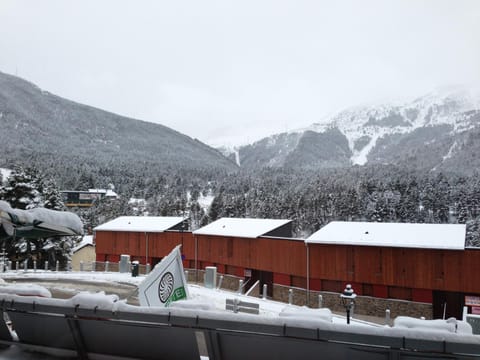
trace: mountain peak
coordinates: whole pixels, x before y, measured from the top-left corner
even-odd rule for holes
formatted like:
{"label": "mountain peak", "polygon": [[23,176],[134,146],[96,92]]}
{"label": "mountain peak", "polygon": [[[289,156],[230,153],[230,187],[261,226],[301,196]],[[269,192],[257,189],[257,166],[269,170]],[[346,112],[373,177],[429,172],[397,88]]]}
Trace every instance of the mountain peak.
{"label": "mountain peak", "polygon": [[[412,154],[420,156],[422,147],[435,148],[431,144],[438,143],[443,153],[440,158],[438,153],[427,162],[433,169],[435,161],[441,162],[455,157],[452,151],[461,151],[461,146],[453,146],[453,138],[457,138],[461,134],[478,128],[480,96],[476,89],[460,86],[450,86],[437,89],[421,97],[407,101],[364,106],[355,106],[342,111],[308,127],[291,131],[283,136],[276,135],[269,138],[269,153],[278,160],[270,159],[266,164],[285,164],[289,157],[285,154],[293,154],[298,164],[302,164],[299,146],[292,146],[293,137],[304,139],[300,135],[310,132],[318,134],[333,134],[332,130],[337,129],[344,141],[336,133],[335,138],[340,142],[330,144],[344,149],[341,152],[331,152],[341,157],[326,161],[323,156],[320,166],[330,167],[335,166],[364,165],[368,163],[392,163],[412,158]],[[256,148],[261,149],[266,142],[262,140],[249,147],[249,157],[257,159],[255,167],[263,162],[253,155],[252,149]],[[302,146],[318,153],[320,147],[316,146]],[[249,163],[242,160],[242,149],[240,149],[240,159],[243,166]],[[330,141],[323,137],[317,137],[317,141]],[[348,144],[347,149],[343,148],[343,141]],[[314,141],[314,136],[308,136],[309,141]],[[322,152],[329,152],[325,147],[321,147]],[[344,159],[349,154],[348,162]],[[304,154],[305,158],[311,156]]]}

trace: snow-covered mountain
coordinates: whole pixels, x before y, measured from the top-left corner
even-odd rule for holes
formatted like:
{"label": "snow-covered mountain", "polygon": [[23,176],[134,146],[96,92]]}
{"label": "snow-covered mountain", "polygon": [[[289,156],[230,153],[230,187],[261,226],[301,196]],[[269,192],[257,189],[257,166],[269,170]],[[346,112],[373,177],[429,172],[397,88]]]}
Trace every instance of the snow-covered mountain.
{"label": "snow-covered mountain", "polygon": [[339,167],[372,163],[399,163],[425,169],[433,169],[444,167],[451,169],[453,165],[462,167],[474,165],[468,159],[480,145],[480,93],[460,87],[437,90],[420,98],[406,102],[357,107],[348,109],[305,128],[269,137],[239,149],[239,159],[242,167],[301,167],[314,168]]}
{"label": "snow-covered mountain", "polygon": [[[98,173],[102,172],[111,178],[116,176],[126,179],[132,179],[139,173],[145,178],[157,176],[161,170],[168,172],[172,169],[186,171],[235,171],[238,167],[216,150],[198,141],[167,127],[161,125],[124,117],[95,108],[70,101],[42,90],[33,84],[17,77],[0,72],[0,166],[10,166],[14,164],[34,165],[41,170],[56,172],[56,168],[75,184],[81,166],[92,170],[92,177],[98,178]],[[116,182],[112,179],[107,182]]]}

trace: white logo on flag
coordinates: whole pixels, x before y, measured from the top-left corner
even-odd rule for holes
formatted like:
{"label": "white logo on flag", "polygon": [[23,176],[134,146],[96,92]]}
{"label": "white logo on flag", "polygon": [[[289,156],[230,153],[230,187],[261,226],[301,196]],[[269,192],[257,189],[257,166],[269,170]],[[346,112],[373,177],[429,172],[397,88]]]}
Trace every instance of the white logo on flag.
{"label": "white logo on flag", "polygon": [[170,297],[173,291],[174,283],[174,278],[172,274],[173,273],[167,272],[162,277],[160,281],[159,286],[158,293],[159,291],[159,297],[162,303],[165,303]]}

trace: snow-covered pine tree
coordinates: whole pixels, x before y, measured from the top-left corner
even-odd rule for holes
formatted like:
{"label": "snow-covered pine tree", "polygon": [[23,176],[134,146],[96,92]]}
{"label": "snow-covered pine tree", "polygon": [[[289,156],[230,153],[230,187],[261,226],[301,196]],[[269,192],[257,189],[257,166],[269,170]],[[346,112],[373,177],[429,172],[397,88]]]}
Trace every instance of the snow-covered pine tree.
{"label": "snow-covered pine tree", "polygon": [[63,201],[62,197],[54,180],[52,179],[47,179],[43,181],[42,187],[43,207],[49,209],[63,211],[67,209]]}
{"label": "snow-covered pine tree", "polygon": [[210,206],[208,216],[210,221],[214,221],[221,217],[222,217],[223,213],[224,201],[223,197],[224,195],[222,189],[214,198]]}
{"label": "snow-covered pine tree", "polygon": [[[17,165],[11,174],[6,185],[0,194],[0,198],[10,203],[13,208],[26,210],[39,207],[43,207],[55,210],[65,210],[66,208],[54,181],[50,179],[45,179],[41,173],[33,167],[29,168],[24,168]],[[48,260],[53,267],[58,259],[63,267],[71,256],[71,250],[75,243],[77,237],[56,237],[47,239],[41,238],[32,239],[20,238],[11,239],[4,244],[10,260],[28,261],[32,267],[33,259],[39,263]]]}
{"label": "snow-covered pine tree", "polygon": [[40,173],[34,167],[24,168],[20,166],[16,166],[13,170],[1,195],[3,200],[9,202],[12,207],[23,210],[38,207],[41,203],[41,195],[39,188],[41,185]]}

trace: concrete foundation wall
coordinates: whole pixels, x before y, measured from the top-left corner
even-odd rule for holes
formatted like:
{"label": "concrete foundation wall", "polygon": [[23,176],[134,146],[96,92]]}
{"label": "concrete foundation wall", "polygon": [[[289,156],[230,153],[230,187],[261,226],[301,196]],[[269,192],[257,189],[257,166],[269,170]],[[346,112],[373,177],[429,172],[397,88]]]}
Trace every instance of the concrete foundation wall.
{"label": "concrete foundation wall", "polygon": [[[424,317],[427,319],[432,319],[433,309],[432,304],[415,302],[401,300],[377,298],[366,296],[357,296],[354,313],[365,315],[380,317],[384,317],[386,309],[390,309],[390,315],[392,319],[398,316],[408,316],[417,318]],[[336,312],[344,312],[345,310],[341,302],[340,294],[336,293],[320,291],[310,291],[309,301],[307,305],[306,289],[292,288],[293,290],[293,304],[301,306],[308,306],[314,308],[319,307],[319,295],[322,295],[322,307],[326,307]],[[290,287],[274,284],[273,295],[273,300],[288,302],[289,291]]]}
{"label": "concrete foundation wall", "polygon": [[[378,298],[366,296],[357,296],[355,307],[353,311],[354,314],[365,315],[379,317],[385,317],[386,310],[389,309],[391,318],[393,319],[398,316],[408,316],[418,318],[432,319],[433,311],[432,304],[390,299]],[[312,308],[319,308],[319,295],[322,295],[322,306],[330,309],[335,312],[346,312],[341,302],[339,293],[335,293],[322,291],[310,291],[308,302],[307,301],[307,290],[300,288],[290,287],[274,284],[272,300],[288,303],[289,299],[289,290],[292,289],[292,296],[293,304],[300,306],[308,306]],[[223,276],[221,287],[222,289],[237,292],[239,287],[239,282],[242,278],[231,275],[217,274],[217,286],[219,283],[219,277]],[[193,269],[188,269],[188,277],[187,281],[202,284],[204,283],[204,270],[198,270],[198,281],[196,281],[196,271]],[[261,297],[261,289],[255,289],[250,296]]]}

